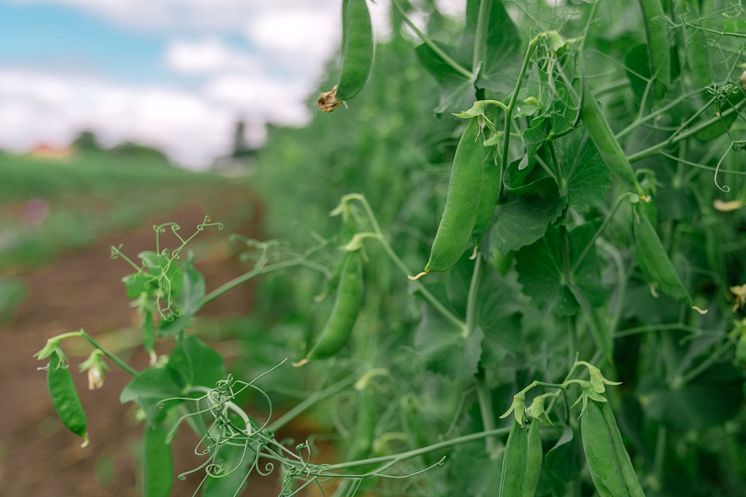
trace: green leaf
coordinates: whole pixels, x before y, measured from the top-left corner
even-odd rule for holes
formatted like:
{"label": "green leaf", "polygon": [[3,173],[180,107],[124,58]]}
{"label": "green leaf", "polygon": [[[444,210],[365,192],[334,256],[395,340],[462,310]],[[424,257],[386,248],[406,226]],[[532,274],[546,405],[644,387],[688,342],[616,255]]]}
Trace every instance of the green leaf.
{"label": "green leaf", "polygon": [[[474,78],[469,78],[457,71],[426,44],[422,44],[414,48],[418,59],[425,69],[433,76],[440,86],[440,102],[435,110],[436,114],[461,111],[470,107],[475,98]],[[457,60],[454,47],[438,42],[433,42],[453,59]]]}
{"label": "green leaf", "polygon": [[715,426],[721,426],[727,421],[734,418],[740,411],[744,398],[741,388],[743,378],[738,369],[729,364],[721,363],[712,367],[689,383],[673,387],[648,377],[646,382],[641,388],[639,398],[646,415],[664,424],[680,431],[699,430]]}
{"label": "green leaf", "polygon": [[556,220],[561,213],[564,205],[558,196],[555,189],[552,195],[539,195],[533,194],[520,197],[510,202],[498,206],[494,224],[490,233],[490,244],[503,253],[521,248],[534,242],[542,237],[546,231],[549,224]]}
{"label": "green leaf", "polygon": [[151,367],[142,371],[129,383],[125,386],[120,395],[120,401],[124,403],[134,401],[140,405],[151,422],[161,417],[169,407],[175,404],[175,402],[165,403],[161,409],[158,404],[161,400],[182,395],[182,390],[173,371],[169,369],[158,367]]}
{"label": "green leaf", "polygon": [[584,140],[581,133],[572,133],[554,142],[560,173],[560,190],[566,195],[569,206],[583,212],[603,201],[611,184],[608,169],[602,160],[594,144],[589,140]]}
{"label": "green leaf", "polygon": [[202,300],[205,294],[205,285],[204,278],[201,273],[194,268],[192,261],[188,261],[184,263],[183,271],[180,271],[180,283],[178,286],[178,291],[172,294],[174,313],[168,318],[162,319],[159,325],[159,336],[169,336],[177,334],[189,328],[195,315],[202,305]]}
{"label": "green leaf", "polygon": [[144,435],[143,446],[144,450],[142,467],[143,472],[144,497],[169,497],[173,484],[173,459],[171,447],[166,441],[166,432],[160,423],[146,426]]}
{"label": "green leaf", "polygon": [[639,105],[646,90],[647,80],[651,77],[647,44],[639,44],[628,50],[625,56],[625,71],[635,98],[636,103]]}
{"label": "green leaf", "polygon": [[492,458],[486,453],[484,442],[480,440],[457,446],[449,456],[449,477],[453,488],[459,488],[459,495],[465,495],[469,497],[487,497],[495,494],[495,489],[499,487],[501,472],[501,460]]}
{"label": "green leaf", "polygon": [[[469,79],[455,69],[449,64],[429,46],[423,43],[419,45],[414,49],[418,60],[425,69],[438,83],[441,87],[446,88],[456,86]],[[455,48],[449,45],[438,42],[434,42],[440,49],[451,57],[455,59]]]}
{"label": "green leaf", "polygon": [[238,495],[247,482],[247,475],[250,466],[254,461],[255,449],[248,447],[240,446],[224,445],[219,450],[214,461],[221,469],[219,477],[207,477],[204,483],[202,493],[202,497],[222,497]]}
{"label": "green leaf", "polygon": [[186,335],[180,340],[170,355],[167,367],[175,373],[186,387],[199,386],[214,387],[217,381],[225,377],[225,370],[222,357],[196,336]]}
{"label": "green leaf", "polygon": [[548,450],[545,456],[543,467],[551,477],[564,482],[569,482],[576,478],[580,473],[583,467],[582,446],[579,435],[570,427],[564,424],[562,433],[560,437],[552,448]]}
{"label": "green leaf", "polygon": [[601,284],[595,246],[591,246],[585,258],[573,274],[572,267],[582,252],[589,243],[595,231],[595,225],[585,225],[566,233],[564,240],[561,226],[549,229],[544,238],[533,244],[520,250],[516,257],[516,267],[524,293],[528,296],[540,307],[554,310],[559,316],[574,315],[580,306],[573,292],[579,292],[593,305],[601,305],[605,300],[608,291]]}
{"label": "green leaf", "polygon": [[472,377],[477,371],[477,367],[482,351],[481,345],[483,336],[483,331],[479,327],[471,333],[468,337],[464,337],[462,330],[458,328],[438,314],[431,307],[425,306],[423,313],[423,317],[414,334],[414,347],[422,357],[428,368],[436,373],[453,379],[466,380]]}
{"label": "green leaf", "polygon": [[124,276],[122,280],[125,286],[127,298],[133,300],[139,297],[143,293],[145,293],[152,289],[152,276],[143,272],[138,272]]}

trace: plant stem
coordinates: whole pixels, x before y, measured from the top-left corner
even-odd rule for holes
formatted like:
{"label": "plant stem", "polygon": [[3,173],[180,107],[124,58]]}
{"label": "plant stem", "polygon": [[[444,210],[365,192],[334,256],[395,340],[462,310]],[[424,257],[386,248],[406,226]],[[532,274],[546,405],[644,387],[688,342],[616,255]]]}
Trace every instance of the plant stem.
{"label": "plant stem", "polygon": [[501,179],[500,184],[504,184],[504,175],[507,169],[510,143],[510,133],[509,131],[511,127],[512,113],[517,104],[518,96],[530,59],[537,45],[543,34],[539,34],[530,40],[524,59],[521,66],[517,80],[506,111],[504,117],[504,125],[505,135],[503,143],[501,159],[501,172],[500,170]]}
{"label": "plant stem", "polygon": [[716,124],[726,117],[738,111],[739,108],[743,106],[746,100],[740,102],[736,105],[719,114],[714,116],[682,133],[677,135],[672,135],[669,139],[654,145],[636,153],[627,156],[628,162],[635,162],[651,156],[667,146],[677,143],[694,135]]}
{"label": "plant stem", "polygon": [[466,318],[466,324],[463,331],[464,338],[466,338],[473,332],[476,327],[477,315],[477,309],[478,301],[477,297],[481,278],[481,271],[482,261],[479,252],[476,252],[476,258],[467,297]]}
{"label": "plant stem", "polygon": [[313,393],[281,416],[267,427],[268,430],[275,432],[283,427],[293,419],[316,403],[326,399],[340,392],[354,383],[358,379],[351,375],[344,379],[323,389]]}
{"label": "plant stem", "polygon": [[492,7],[492,0],[481,0],[480,3],[477,21],[474,45],[473,51],[472,70],[476,71],[477,69],[484,60],[487,47],[486,41],[489,23],[489,19]]}
{"label": "plant stem", "polygon": [[453,59],[423,33],[411,20],[397,0],[392,0],[392,3],[396,9],[400,12],[404,21],[424,43],[445,62],[461,75],[468,79],[472,78],[472,73]]}
{"label": "plant stem", "polygon": [[628,192],[619,196],[612,208],[610,212],[596,231],[577,259],[574,263],[570,271],[571,275],[575,273],[593,246],[596,240],[605,229],[621,205],[624,200],[635,194]]}
{"label": "plant stem", "polygon": [[105,349],[96,341],[93,337],[83,330],[80,330],[77,334],[77,336],[81,337],[87,341],[95,348],[99,350],[108,358],[118,366],[132,376],[136,376],[140,373],[131,367],[122,360],[117,356]]}
{"label": "plant stem", "polygon": [[385,463],[393,461],[397,462],[431,452],[485,438],[507,434],[510,430],[509,426],[470,434],[447,440],[423,447],[388,456],[382,456],[336,464],[328,465],[323,465],[324,470],[336,470],[349,468],[372,464]]}
{"label": "plant stem", "polygon": [[[476,390],[483,427],[485,431],[490,431],[495,429],[495,417],[492,402],[492,394],[482,378],[476,378]],[[488,455],[493,458],[495,457],[499,448],[497,437],[487,437],[485,440],[485,448]]]}
{"label": "plant stem", "polygon": [[230,290],[243,283],[263,274],[300,265],[304,265],[304,260],[301,258],[288,259],[288,260],[265,266],[260,267],[256,267],[249,271],[225,283],[203,297],[202,301],[200,305],[204,305],[214,300]]}

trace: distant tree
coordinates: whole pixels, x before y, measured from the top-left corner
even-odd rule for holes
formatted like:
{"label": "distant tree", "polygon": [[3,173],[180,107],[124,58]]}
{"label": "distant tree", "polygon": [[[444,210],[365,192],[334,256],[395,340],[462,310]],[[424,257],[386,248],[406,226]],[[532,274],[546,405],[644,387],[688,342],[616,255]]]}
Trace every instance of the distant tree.
{"label": "distant tree", "polygon": [[246,131],[247,125],[245,121],[240,118],[235,124],[233,138],[233,148],[230,156],[236,158],[242,158],[254,155],[255,151],[248,143],[246,136]]}
{"label": "distant tree", "polygon": [[161,151],[154,147],[135,142],[125,141],[111,148],[110,151],[113,154],[141,159],[147,159],[167,165],[170,164],[168,157]]}
{"label": "distant tree", "polygon": [[73,140],[72,145],[75,149],[83,151],[96,151],[101,150],[101,146],[94,132],[85,130],[78,134],[78,136]]}

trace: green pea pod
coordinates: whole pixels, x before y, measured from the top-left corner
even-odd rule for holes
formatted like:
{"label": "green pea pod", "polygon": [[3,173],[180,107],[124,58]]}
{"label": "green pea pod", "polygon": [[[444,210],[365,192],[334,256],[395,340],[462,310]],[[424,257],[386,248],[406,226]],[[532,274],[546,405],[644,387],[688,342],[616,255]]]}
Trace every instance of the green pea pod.
{"label": "green pea pod", "polygon": [[500,175],[499,168],[494,164],[486,163],[483,169],[478,210],[473,231],[473,236],[477,241],[486,233],[490,226],[495,210],[500,189]]}
{"label": "green pea pod", "polygon": [[513,424],[505,447],[499,491],[499,497],[533,497],[537,490],[543,457],[540,432],[540,421],[534,419],[528,427],[522,426],[515,420]]}
{"label": "green pea pod", "polygon": [[645,497],[625,447],[611,408],[608,402],[598,402],[594,400],[589,400],[581,418],[581,428],[582,444],[593,482],[599,497]]}
{"label": "green pea pod", "polygon": [[664,292],[674,298],[691,304],[692,301],[677,272],[648,217],[643,209],[636,209],[637,218],[633,223],[633,230],[636,247],[636,258],[646,279],[651,283],[656,285]]}
{"label": "green pea pod", "polygon": [[301,366],[310,360],[329,358],[337,354],[348,341],[363,302],[363,296],[364,290],[362,264],[360,254],[356,253],[348,258],[341,274],[336,297],[331,313],[316,343],[304,359],[298,362],[295,366]]}
{"label": "green pea pod", "polygon": [[640,190],[634,171],[596,101],[586,84],[584,91],[581,110],[581,118],[590,137],[604,162],[617,177],[622,180],[625,186],[636,190]]}
{"label": "green pea pod", "polygon": [[352,439],[352,443],[347,455],[347,460],[356,460],[369,456],[371,451],[375,434],[376,418],[377,420],[375,399],[370,388],[366,387],[358,391],[358,407],[356,424]]}
{"label": "green pea pod", "polygon": [[143,460],[143,475],[144,497],[168,497],[171,493],[173,482],[173,462],[171,446],[167,443],[166,436],[166,432],[160,424],[152,426],[146,426],[143,443],[144,447]]}
{"label": "green pea pod", "polygon": [[665,19],[665,13],[660,0],[639,0],[640,6],[643,14],[649,59],[651,67],[651,74],[655,74],[655,93],[657,97],[661,98],[670,84],[671,68],[671,53],[668,36],[668,28]]}
{"label": "green pea pod", "polygon": [[[351,240],[358,231],[358,227],[352,206],[348,204],[344,204],[340,210],[342,217],[342,225],[339,236],[339,245],[342,247],[351,241]],[[342,272],[349,258],[355,254],[350,251],[345,251],[336,263],[331,276],[327,282],[323,291],[317,298],[318,301],[322,300],[335,291],[339,283]]]}
{"label": "green pea pod", "polygon": [[87,420],[64,356],[60,350],[55,350],[49,357],[49,363],[47,369],[47,379],[49,392],[54,408],[65,427],[73,433],[83,438],[83,446],[88,445]]}
{"label": "green pea pod", "polygon": [[359,93],[367,82],[371,70],[373,55],[373,38],[370,14],[365,0],[342,0],[342,67],[339,82],[331,91],[322,93],[318,100],[319,107],[326,112],[330,112],[337,108],[342,102],[350,99]]}
{"label": "green pea pod", "polygon": [[[370,388],[367,386],[357,392],[358,401],[357,418],[351,444],[347,453],[347,460],[352,461],[362,459],[369,456],[372,450],[375,434],[375,430],[377,418],[375,399]],[[334,493],[334,497],[345,497],[353,495],[358,488],[359,481],[352,479],[344,479]]]}
{"label": "green pea pod", "polygon": [[541,421],[535,418],[530,425],[527,440],[527,448],[526,465],[523,492],[523,497],[535,497],[541,473],[543,458],[541,435],[540,430]]}
{"label": "green pea pod", "polygon": [[455,155],[451,172],[445,206],[431,250],[429,259],[422,274],[436,271],[446,271],[456,263],[468,246],[476,222],[480,199],[479,195],[485,161],[485,149],[480,138],[480,126],[477,118],[469,120],[460,140]]}

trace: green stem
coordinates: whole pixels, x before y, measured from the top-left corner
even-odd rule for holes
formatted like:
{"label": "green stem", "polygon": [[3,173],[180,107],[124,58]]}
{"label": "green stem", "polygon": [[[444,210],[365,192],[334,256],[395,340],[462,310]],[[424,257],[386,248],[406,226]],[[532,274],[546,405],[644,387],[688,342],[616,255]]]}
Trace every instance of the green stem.
{"label": "green stem", "polygon": [[271,272],[305,264],[303,258],[293,258],[288,260],[265,266],[260,267],[256,267],[249,271],[225,283],[203,297],[202,301],[200,305],[202,306],[214,300],[230,290],[258,276]]}
{"label": "green stem", "polygon": [[[701,93],[703,89],[698,89],[679,96],[668,104],[650,113],[643,117],[637,119],[615,135],[616,139],[619,140],[643,124],[666,112],[677,105],[681,102]],[[596,96],[600,95],[597,91]]]}
{"label": "green stem", "polygon": [[399,3],[398,0],[392,0],[392,3],[396,9],[400,12],[404,21],[425,44],[445,62],[464,77],[468,79],[472,78],[472,73],[453,59],[431,40],[412,22],[403,8]]}
{"label": "green stem", "polygon": [[83,338],[87,341],[95,348],[101,351],[102,353],[119,367],[132,376],[136,376],[140,373],[131,367],[121,359],[101,346],[93,337],[83,330],[80,330],[76,335]]}
{"label": "green stem", "polygon": [[473,53],[473,58],[472,65],[473,71],[476,71],[480,64],[484,61],[487,45],[486,41],[492,4],[492,0],[481,0],[480,3],[477,21]]}
{"label": "green stem", "polygon": [[476,251],[476,258],[467,297],[466,318],[466,325],[464,328],[463,333],[464,337],[468,337],[473,332],[476,327],[477,315],[478,293],[481,277],[481,269],[482,263],[480,254]]}
{"label": "green stem", "polygon": [[[476,378],[476,391],[483,427],[485,431],[491,431],[495,429],[495,416],[492,403],[492,394],[482,378]],[[485,448],[488,455],[493,458],[495,457],[499,448],[497,437],[487,437],[485,440]]]}
{"label": "green stem", "polygon": [[621,205],[623,201],[636,194],[628,192],[623,194],[618,198],[609,214],[606,217],[582,251],[578,258],[574,263],[570,271],[571,275],[575,273],[593,246],[596,240],[603,232]]}
{"label": "green stem", "polygon": [[328,398],[340,392],[351,385],[356,381],[355,377],[351,375],[344,379],[323,389],[313,393],[281,416],[267,427],[268,431],[276,432],[300,414],[311,407],[315,404]]}
{"label": "green stem", "polygon": [[342,463],[323,466],[324,470],[337,470],[367,465],[371,464],[386,463],[393,461],[397,462],[431,452],[485,438],[508,434],[511,428],[505,427],[470,434],[437,443],[416,449],[392,455],[376,457]]}
{"label": "green stem", "polygon": [[670,145],[677,143],[690,137],[716,124],[726,117],[738,111],[746,102],[745,100],[723,112],[708,119],[689,129],[689,130],[677,135],[673,135],[669,139],[654,145],[636,153],[627,156],[628,162],[635,162],[646,158],[656,154],[660,150]]}
{"label": "green stem", "polygon": [[502,150],[501,163],[501,186],[503,183],[504,175],[507,169],[510,143],[510,133],[512,114],[517,104],[518,96],[530,59],[537,45],[543,34],[539,34],[530,40],[524,59],[521,66],[517,80],[506,111],[504,117],[504,127],[505,133]]}

